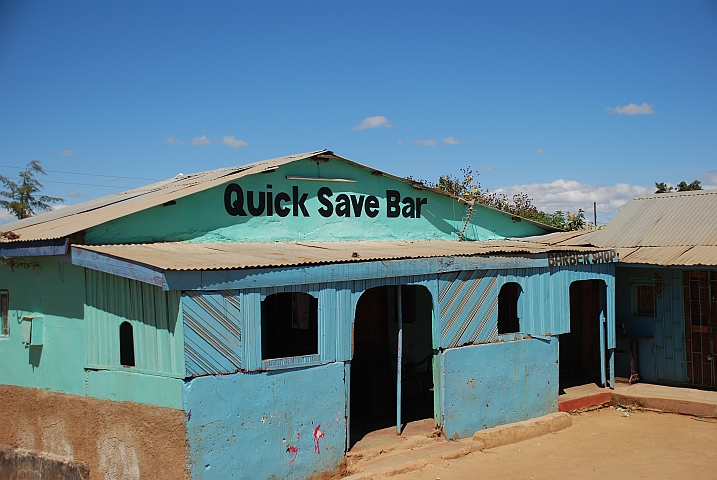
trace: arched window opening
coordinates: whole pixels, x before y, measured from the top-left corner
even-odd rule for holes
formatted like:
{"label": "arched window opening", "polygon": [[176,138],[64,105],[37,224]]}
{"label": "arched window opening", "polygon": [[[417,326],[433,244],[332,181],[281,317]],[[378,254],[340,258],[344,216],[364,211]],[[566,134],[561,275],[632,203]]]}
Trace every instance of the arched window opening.
{"label": "arched window opening", "polygon": [[133,329],[132,324],[126,321],[121,323],[119,331],[120,335],[120,363],[124,366],[135,366],[135,357],[134,348]]}
{"label": "arched window opening", "polygon": [[262,303],[261,312],[262,340],[262,360],[318,354],[318,300],[309,294],[298,292],[278,293],[267,296]]}
{"label": "arched window opening", "polygon": [[498,334],[516,333],[520,331],[518,312],[518,301],[522,290],[519,284],[514,282],[510,282],[503,285],[500,291],[498,299]]}

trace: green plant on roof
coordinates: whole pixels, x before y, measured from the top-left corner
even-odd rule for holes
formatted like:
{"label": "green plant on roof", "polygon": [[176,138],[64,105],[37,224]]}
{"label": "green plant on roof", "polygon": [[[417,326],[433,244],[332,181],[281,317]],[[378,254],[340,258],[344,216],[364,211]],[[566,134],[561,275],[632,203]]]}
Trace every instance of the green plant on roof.
{"label": "green plant on roof", "polygon": [[492,193],[487,190],[481,190],[480,184],[474,181],[474,174],[470,167],[461,168],[463,179],[450,174],[440,176],[437,183],[409,178],[429,187],[444,191],[455,196],[500,210],[504,212],[565,230],[581,230],[586,228],[584,210],[580,209],[574,214],[567,212],[557,211],[551,214],[539,210],[532,202],[532,198],[522,192],[513,196],[511,201],[505,194]]}
{"label": "green plant on roof", "polygon": [[20,178],[19,182],[15,182],[4,176],[0,175],[0,181],[7,190],[0,191],[0,196],[8,200],[0,200],[0,206],[15,216],[19,219],[27,218],[34,215],[39,211],[47,211],[52,209],[51,204],[64,201],[63,198],[40,195],[40,191],[43,186],[35,177],[36,174],[46,174],[40,165],[39,160],[32,160],[27,166],[24,172],[19,173]]}

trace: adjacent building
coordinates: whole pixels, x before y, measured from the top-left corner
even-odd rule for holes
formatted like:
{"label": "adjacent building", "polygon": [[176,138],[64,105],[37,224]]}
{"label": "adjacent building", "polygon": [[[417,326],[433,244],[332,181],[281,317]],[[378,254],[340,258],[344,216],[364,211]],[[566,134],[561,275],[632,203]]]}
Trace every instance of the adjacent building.
{"label": "adjacent building", "polygon": [[616,370],[618,374],[631,380],[714,389],[717,385],[715,367],[717,351],[717,189],[651,195],[637,198],[624,206],[604,230],[589,233],[575,232],[553,234],[535,240],[545,245],[566,246],[591,246],[614,249],[619,255],[616,271],[615,319],[617,326],[617,345]]}

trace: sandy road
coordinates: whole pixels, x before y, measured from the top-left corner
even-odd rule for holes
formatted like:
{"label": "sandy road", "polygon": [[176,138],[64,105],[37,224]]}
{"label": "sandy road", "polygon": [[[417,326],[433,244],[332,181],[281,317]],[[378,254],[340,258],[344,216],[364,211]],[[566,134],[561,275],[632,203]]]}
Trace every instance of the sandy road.
{"label": "sandy road", "polygon": [[392,480],[515,479],[666,479],[717,479],[717,420],[650,412],[620,412],[613,408],[602,409],[573,416],[573,426],[565,430],[538,438],[481,452],[474,453],[460,459],[443,461],[425,466],[421,470],[392,476]]}

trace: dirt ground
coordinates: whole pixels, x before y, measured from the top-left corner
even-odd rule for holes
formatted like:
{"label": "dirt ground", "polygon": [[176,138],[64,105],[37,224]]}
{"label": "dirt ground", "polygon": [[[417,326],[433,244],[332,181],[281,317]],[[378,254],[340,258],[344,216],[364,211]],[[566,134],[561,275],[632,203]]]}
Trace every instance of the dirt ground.
{"label": "dirt ground", "polygon": [[513,479],[580,479],[603,478],[638,479],[717,479],[717,419],[638,411],[622,412],[611,408],[574,415],[572,428],[534,439],[471,454],[463,458],[427,465],[420,470],[392,476],[393,480]]}

